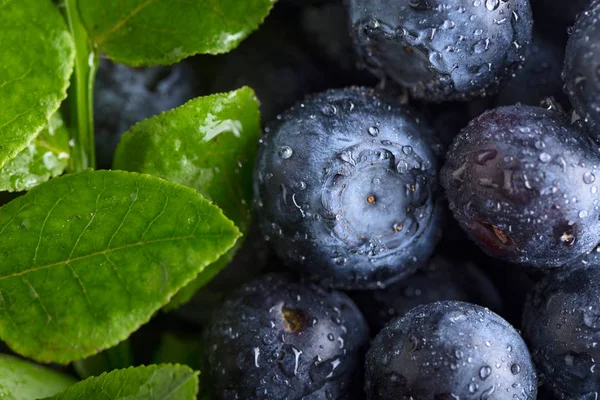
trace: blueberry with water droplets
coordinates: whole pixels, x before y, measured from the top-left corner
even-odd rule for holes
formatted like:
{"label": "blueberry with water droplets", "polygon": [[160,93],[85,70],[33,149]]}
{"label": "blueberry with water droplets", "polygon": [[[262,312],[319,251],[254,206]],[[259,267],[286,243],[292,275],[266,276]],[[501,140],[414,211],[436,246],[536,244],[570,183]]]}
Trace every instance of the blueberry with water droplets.
{"label": "blueberry with water droplets", "polygon": [[545,376],[545,384],[550,387],[559,399],[596,399],[600,391],[600,368],[595,367],[600,358],[600,285],[600,264],[579,267],[551,274],[537,284],[528,297],[523,316],[523,335],[530,346],[533,358],[540,373]]}
{"label": "blueberry with water droplets", "polygon": [[368,400],[427,399],[437,400],[468,399],[513,399],[532,400],[536,398],[537,380],[533,364],[526,346],[516,330],[507,322],[489,310],[472,304],[455,301],[444,301],[416,307],[400,318],[395,319],[377,335],[368,351],[366,361],[366,391]]}
{"label": "blueberry with water droplets", "polygon": [[97,154],[97,161],[100,168],[111,168],[114,152],[122,134],[128,130],[134,124],[161,112],[180,106],[200,93],[200,89],[191,65],[186,61],[167,67],[133,68],[102,59],[100,63],[96,78],[94,96],[94,123]]}
{"label": "blueberry with water droplets", "polygon": [[255,172],[255,199],[259,223],[286,267],[299,271],[309,278],[333,287],[359,289],[376,288],[406,276],[425,263],[433,251],[439,237],[441,200],[437,192],[437,146],[433,132],[411,109],[394,103],[366,89],[352,88],[321,93],[287,111],[266,130],[261,142]]}
{"label": "blueberry with water droplets", "polygon": [[285,275],[268,275],[241,287],[215,312],[213,321],[204,334],[206,365],[203,370],[215,399],[224,400],[236,399],[255,400],[340,400],[353,399],[360,395],[361,353],[368,340],[368,327],[358,309],[346,295],[340,292],[325,290],[315,285],[300,283]]}
{"label": "blueberry with water droplets", "polygon": [[379,332],[390,320],[404,315],[411,309],[419,305],[445,300],[467,301],[500,311],[501,305],[500,296],[493,283],[474,264],[436,256],[425,266],[409,277],[380,290],[368,291],[358,291],[350,294],[362,312],[372,329],[373,334]]}
{"label": "blueberry with water droplets", "polygon": [[596,140],[600,141],[600,0],[596,0],[591,2],[585,12],[581,13],[571,33],[566,50],[566,57],[564,73],[567,93],[576,111],[589,127]]}
{"label": "blueberry with water droplets", "polygon": [[571,125],[560,112],[527,106],[510,106],[490,110],[474,120],[458,135],[449,152],[441,174],[442,185],[446,188],[451,210],[460,224],[480,247],[489,254],[507,261],[543,268],[559,267],[570,263],[593,248],[600,240],[600,210],[596,176],[600,176],[600,156],[594,142]]}
{"label": "blueberry with water droplets", "polygon": [[495,92],[524,61],[531,40],[532,18],[529,0],[348,0],[355,47],[367,68],[383,79],[386,76],[408,88],[413,96],[430,101],[462,100]]}

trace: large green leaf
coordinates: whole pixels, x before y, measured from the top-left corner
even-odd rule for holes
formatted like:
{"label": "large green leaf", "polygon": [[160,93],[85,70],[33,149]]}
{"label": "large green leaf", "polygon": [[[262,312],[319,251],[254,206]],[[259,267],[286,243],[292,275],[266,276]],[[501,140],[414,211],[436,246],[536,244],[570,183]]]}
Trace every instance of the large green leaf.
{"label": "large green leaf", "polygon": [[187,187],[149,176],[115,171],[88,171],[53,179],[0,208],[0,336],[14,351],[39,361],[65,363],[92,355],[123,340],[169,300],[171,296],[232,246],[239,235],[237,228],[222,214],[221,210]]}
{"label": "large green leaf", "polygon": [[90,37],[100,50],[116,61],[133,66],[146,65],[171,64],[189,56],[200,53],[211,54],[223,53],[231,50],[260,25],[272,7],[275,0],[105,0],[78,0],[82,19],[88,30]]}
{"label": "large green leaf", "polygon": [[6,355],[0,355],[0,398],[4,400],[29,400],[52,396],[67,389],[77,381],[74,378],[60,373],[51,369],[43,367],[21,359]]}
{"label": "large green leaf", "polygon": [[34,141],[32,142],[14,158],[4,165],[0,170],[0,191],[26,191],[54,177],[61,175],[67,167],[69,159],[69,133],[59,113],[55,113]]}
{"label": "large green leaf", "polygon": [[0,167],[19,154],[36,136],[47,123],[65,97],[74,61],[74,44],[65,23],[57,7],[49,0],[1,0],[0,5],[0,162]]}
{"label": "large green leaf", "polygon": [[58,400],[116,400],[120,399],[127,400],[195,400],[198,390],[198,373],[185,366],[173,365],[153,365],[125,369],[103,374],[98,377],[89,378],[74,385],[65,391],[47,399]]}
{"label": "large green leaf", "polygon": [[[209,96],[195,99],[178,108],[138,123],[123,136],[115,155],[114,168],[149,174],[189,186],[216,203],[244,234],[249,230],[252,206],[252,174],[260,131],[260,118],[257,99],[250,88],[245,87],[233,92]],[[196,290],[206,283],[232,259],[235,248],[205,271],[173,299],[169,309],[190,299]]]}

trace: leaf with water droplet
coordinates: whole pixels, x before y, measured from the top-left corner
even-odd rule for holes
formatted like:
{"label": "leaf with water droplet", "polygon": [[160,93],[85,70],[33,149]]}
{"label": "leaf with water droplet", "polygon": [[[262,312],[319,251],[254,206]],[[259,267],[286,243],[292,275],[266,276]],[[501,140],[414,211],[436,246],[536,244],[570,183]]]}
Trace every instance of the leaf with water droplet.
{"label": "leaf with water droplet", "polygon": [[49,122],[42,130],[35,140],[31,143],[14,158],[4,165],[0,170],[0,191],[7,191],[11,192],[28,190],[54,177],[61,175],[67,167],[69,158],[69,133],[59,113],[55,113],[51,118]]}
{"label": "leaf with water droplet", "polygon": [[[260,117],[257,98],[250,88],[245,87],[232,92],[197,98],[180,107],[141,122],[130,129],[122,138],[115,155],[114,168],[153,175],[191,187],[217,204],[245,235],[250,226],[253,193],[252,189],[254,160],[260,135]],[[188,301],[194,293],[230,262],[237,250],[237,246],[200,274],[197,279],[176,295],[167,309],[171,309]]]}
{"label": "leaf with water droplet", "polygon": [[96,400],[168,400],[195,400],[198,392],[198,373],[185,366],[177,365],[162,364],[160,365],[142,366],[120,370],[116,370],[97,377],[91,377],[74,385],[65,391],[45,400],[73,400],[77,399]]}
{"label": "leaf with water droplet", "polygon": [[33,363],[7,355],[0,355],[0,397],[4,400],[24,400],[37,399],[52,396],[67,389],[77,381],[74,378],[51,369],[37,365]]}
{"label": "leaf with water droplet", "polygon": [[0,0],[0,25],[3,29],[0,33],[0,64],[3,68],[0,77],[0,168],[26,148],[48,122],[66,96],[66,91],[73,68],[74,58],[74,44],[63,18],[55,5],[50,0]]}
{"label": "leaf with water droplet", "polygon": [[91,39],[99,50],[115,61],[133,66],[172,64],[194,54],[218,54],[227,52],[233,49],[262,23],[275,2],[271,0],[219,0],[190,2],[185,0],[105,0],[101,2],[93,1],[79,1],[78,5],[82,20],[88,31]]}
{"label": "leaf with water droplet", "polygon": [[239,234],[232,222],[215,206],[191,189],[153,177],[118,171],[87,171],[52,179],[0,208],[0,338],[16,352],[42,362],[66,363],[92,355],[123,340],[144,323],[179,290],[233,246]]}

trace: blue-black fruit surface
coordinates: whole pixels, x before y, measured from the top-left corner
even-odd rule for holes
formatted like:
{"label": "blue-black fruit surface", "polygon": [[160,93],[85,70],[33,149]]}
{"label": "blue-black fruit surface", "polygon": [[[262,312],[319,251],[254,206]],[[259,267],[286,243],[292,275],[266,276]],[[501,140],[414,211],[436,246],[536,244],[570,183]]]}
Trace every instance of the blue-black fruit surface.
{"label": "blue-black fruit surface", "polygon": [[487,307],[496,311],[502,309],[500,295],[491,280],[486,276],[472,263],[434,256],[425,267],[421,268],[414,274],[381,290],[351,292],[350,295],[361,310],[370,326],[373,334],[378,333],[390,320],[402,316],[416,306],[445,300],[452,300],[469,302]]}
{"label": "blue-black fruit surface", "polygon": [[537,390],[537,380],[533,364],[525,343],[514,328],[499,316],[481,306],[455,301],[444,301],[416,307],[400,318],[394,320],[378,334],[367,354],[366,363],[366,391],[368,400],[425,399],[514,399],[535,400]]}
{"label": "blue-black fruit surface", "polygon": [[348,0],[355,47],[366,67],[382,78],[386,76],[406,86],[415,97],[431,101],[442,101],[480,96],[495,92],[524,61],[531,40],[532,18],[529,0]]}
{"label": "blue-black fruit surface", "polygon": [[437,191],[437,144],[432,130],[410,109],[387,100],[366,89],[352,88],[321,93],[291,108],[266,129],[261,141],[255,172],[255,199],[258,219],[263,231],[286,266],[302,273],[309,278],[333,287],[357,289],[377,288],[406,276],[425,263],[433,251],[439,237],[442,207]]}
{"label": "blue-black fruit surface", "polygon": [[360,312],[351,300],[341,292],[323,290],[315,285],[299,283],[284,275],[271,274],[245,285],[235,292],[214,315],[213,323],[207,329],[204,337],[206,366],[203,372],[207,377],[216,399],[275,400],[341,400],[361,398],[360,375],[362,371],[361,351],[368,340],[368,328]]}
{"label": "blue-black fruit surface", "polygon": [[593,248],[600,240],[600,214],[597,176],[599,176],[600,156],[594,142],[567,122],[562,113],[537,107],[523,106],[509,106],[490,110],[474,120],[458,135],[450,149],[441,176],[454,216],[475,242],[488,254],[507,261],[543,268],[559,267],[570,263]]}
{"label": "blue-black fruit surface", "polygon": [[558,399],[595,399],[600,391],[600,372],[596,370],[596,364],[600,357],[600,288],[600,270],[597,265],[588,265],[551,274],[541,281],[529,295],[523,315],[523,334],[529,345],[539,372],[545,376],[545,385],[550,387]]}
{"label": "blue-black fruit surface", "polygon": [[576,111],[589,127],[596,140],[600,142],[600,0],[594,0],[579,17],[571,32],[567,46],[566,53],[564,74],[567,94]]}

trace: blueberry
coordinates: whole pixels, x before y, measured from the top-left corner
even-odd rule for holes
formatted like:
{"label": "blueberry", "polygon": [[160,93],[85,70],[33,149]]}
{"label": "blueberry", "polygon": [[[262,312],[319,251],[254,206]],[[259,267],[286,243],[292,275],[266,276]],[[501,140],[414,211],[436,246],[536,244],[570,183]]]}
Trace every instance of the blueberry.
{"label": "blueberry", "polygon": [[566,49],[566,57],[564,73],[567,93],[576,111],[594,131],[594,135],[600,142],[600,10],[600,1],[594,0],[585,12],[581,14],[572,30]]}
{"label": "blueberry", "polygon": [[265,131],[258,154],[254,186],[258,217],[263,231],[286,266],[333,287],[362,289],[379,287],[409,274],[426,261],[433,251],[439,235],[441,204],[437,191],[436,143],[431,129],[410,109],[387,100],[370,90],[354,88],[322,93],[298,104],[286,112]]}
{"label": "blueberry", "polygon": [[600,157],[596,145],[587,137],[571,126],[560,112],[529,106],[509,106],[488,111],[470,123],[455,139],[441,173],[442,184],[446,188],[451,210],[458,221],[476,243],[487,253],[510,262],[526,264],[535,267],[552,268],[568,264],[593,248],[600,240],[600,210],[596,207],[599,197],[596,176],[600,176]]}
{"label": "blueberry", "polygon": [[137,122],[181,105],[199,94],[199,89],[194,76],[194,72],[190,64],[184,62],[168,67],[132,68],[102,59],[99,68],[95,83],[94,100],[94,123],[96,136],[97,156],[97,163],[100,168],[111,168],[114,151],[120,140],[121,135]]}
{"label": "blueberry", "polygon": [[288,399],[340,400],[353,399],[360,390],[358,375],[360,371],[360,352],[368,340],[368,329],[362,316],[352,301],[341,292],[326,291],[314,285],[301,284],[284,275],[268,275],[242,287],[231,295],[230,299],[217,311],[212,324],[205,333],[204,339],[207,364],[204,370],[217,399],[273,400]]}
{"label": "blueberry", "polygon": [[462,399],[515,399],[532,400],[536,398],[537,386],[536,374],[527,348],[517,331],[507,322],[497,315],[482,307],[457,301],[445,301],[415,307],[403,317],[394,320],[378,334],[367,354],[366,363],[366,382],[367,400],[424,399],[443,400]]}
{"label": "blueberry", "polygon": [[547,384],[559,399],[594,399],[600,391],[600,382],[596,368],[596,363],[600,358],[600,288],[600,272],[599,265],[590,265],[562,271],[549,275],[537,285],[529,295],[523,315],[523,335],[530,345],[532,354],[540,373],[545,376]]}
{"label": "blueberry", "polygon": [[538,32],[534,32],[530,53],[523,67],[516,72],[514,78],[498,93],[497,105],[513,105],[519,103],[535,106],[539,106],[544,99],[550,97],[560,100],[562,104],[568,104],[563,92],[563,84],[561,76],[564,60],[564,44],[559,41]]}
{"label": "blueberry", "polygon": [[419,305],[445,300],[468,301],[497,310],[500,309],[501,300],[497,291],[493,284],[474,264],[466,262],[459,262],[438,256],[433,258],[425,267],[420,269],[413,275],[381,290],[369,291],[360,291],[350,294],[363,313],[374,333],[379,332],[391,319],[405,315],[409,310]]}
{"label": "blueberry", "polygon": [[430,101],[442,101],[480,96],[495,92],[523,62],[531,39],[532,17],[528,0],[348,0],[355,46],[366,67],[380,77],[388,76],[407,87],[413,96]]}

